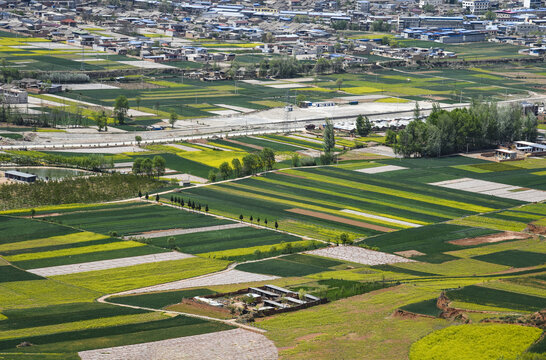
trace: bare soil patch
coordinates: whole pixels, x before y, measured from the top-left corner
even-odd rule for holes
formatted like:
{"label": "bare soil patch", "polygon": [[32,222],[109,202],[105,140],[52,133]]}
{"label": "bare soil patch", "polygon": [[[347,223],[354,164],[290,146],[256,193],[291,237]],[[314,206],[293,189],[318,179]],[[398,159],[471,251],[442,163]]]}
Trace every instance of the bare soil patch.
{"label": "bare soil patch", "polygon": [[394,254],[408,258],[411,257],[415,256],[419,256],[426,255],[425,253],[420,252],[416,250],[409,250],[405,251],[395,252]]}
{"label": "bare soil patch", "polygon": [[117,83],[114,85],[120,88],[130,90],[145,89],[149,89],[164,88],[164,87],[159,85],[145,82],[131,82],[127,83]]}
{"label": "bare soil patch", "polygon": [[448,243],[461,246],[470,246],[483,244],[500,242],[508,240],[525,239],[531,237],[529,234],[517,232],[504,232],[490,235],[471,238],[460,239],[456,240],[448,241]]}
{"label": "bare soil patch", "polygon": [[319,212],[303,209],[297,208],[285,210],[287,211],[299,214],[318,218],[332,221],[351,225],[383,232],[391,232],[395,230],[390,228],[389,228],[364,222],[356,220],[349,219],[337,216]]}
{"label": "bare soil patch", "polygon": [[546,235],[546,227],[533,224],[529,224],[526,229],[526,230],[535,234],[544,235]]}
{"label": "bare soil patch", "polygon": [[36,218],[51,217],[63,215],[64,214],[58,213],[48,213],[44,214],[42,214],[31,216],[32,215],[25,216],[21,216],[24,218]]}
{"label": "bare soil patch", "polygon": [[366,152],[367,148],[360,148],[362,149],[357,149],[351,150],[346,153],[340,157],[339,158],[340,161],[353,160],[366,160],[385,159],[389,157],[383,155]]}

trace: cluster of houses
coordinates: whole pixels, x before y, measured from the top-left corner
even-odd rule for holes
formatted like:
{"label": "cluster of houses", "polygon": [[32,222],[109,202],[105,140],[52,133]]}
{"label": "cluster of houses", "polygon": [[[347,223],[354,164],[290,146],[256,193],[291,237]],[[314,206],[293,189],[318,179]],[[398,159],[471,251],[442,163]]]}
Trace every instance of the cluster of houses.
{"label": "cluster of houses", "polygon": [[62,85],[58,84],[54,84],[36,79],[28,78],[23,78],[23,79],[12,81],[12,83],[0,84],[0,104],[28,104],[28,93],[39,94],[52,94],[60,92],[63,90]]}
{"label": "cluster of houses", "polygon": [[546,155],[546,144],[542,143],[538,143],[525,141],[515,141],[513,146],[510,148],[500,148],[495,150],[495,157],[500,161],[516,160],[523,158],[527,155],[542,156]]}
{"label": "cluster of houses", "polygon": [[265,285],[260,287],[254,287],[231,293],[203,296],[192,298],[196,302],[219,308],[230,308],[235,309],[237,313],[242,314],[250,313],[256,316],[270,315],[277,312],[292,311],[318,305],[326,302],[326,300],[309,294],[299,294],[293,291],[273,285]]}
{"label": "cluster of houses", "polygon": [[171,61],[228,62],[235,58],[234,47],[226,52],[209,51],[205,48],[188,46],[188,40],[211,39],[226,41],[260,42],[265,44],[251,50],[266,53],[277,53],[295,56],[302,60],[343,55],[345,63],[366,62],[360,55],[373,54],[400,59],[412,60],[424,58],[451,58],[457,55],[437,49],[402,49],[394,51],[376,45],[382,39],[372,39],[367,45],[357,38],[340,42],[336,30],[342,28],[359,30],[396,32],[400,38],[427,40],[445,44],[490,41],[518,43],[527,47],[522,52],[532,55],[543,55],[546,50],[541,44],[546,22],[546,10],[540,0],[513,1],[508,9],[500,9],[497,0],[464,0],[458,3],[445,0],[361,0],[344,3],[331,0],[314,1],[300,0],[270,0],[264,3],[240,2],[236,4],[225,1],[216,2],[203,0],[163,2],[152,0],[135,0],[128,6],[103,5],[77,0],[53,1],[32,1],[25,7],[13,0],[0,0],[0,29],[32,36],[38,36],[98,50],[139,57],[146,60],[157,62]]}

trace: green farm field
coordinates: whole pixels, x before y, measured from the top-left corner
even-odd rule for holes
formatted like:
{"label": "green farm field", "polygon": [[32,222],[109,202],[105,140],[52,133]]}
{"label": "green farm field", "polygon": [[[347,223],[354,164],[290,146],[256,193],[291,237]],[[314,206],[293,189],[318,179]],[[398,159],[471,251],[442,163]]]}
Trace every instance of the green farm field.
{"label": "green farm field", "polygon": [[[225,319],[231,316],[190,307],[181,300],[269,284],[329,299],[328,303],[293,312],[258,318],[248,325],[267,330],[265,336],[275,343],[281,359],[360,359],[364,348],[369,359],[420,359],[424,344],[434,344],[433,351],[458,342],[468,344],[475,335],[503,338],[509,346],[501,349],[490,343],[479,343],[482,353],[504,356],[544,356],[538,342],[542,329],[512,325],[476,325],[461,332],[460,321],[441,319],[434,302],[445,291],[453,307],[474,311],[469,316],[475,324],[486,317],[526,316],[546,306],[545,265],[546,244],[542,236],[529,232],[514,239],[508,236],[496,242],[460,243],[469,239],[498,236],[516,228],[490,227],[479,219],[490,218],[505,224],[519,223],[518,234],[546,217],[545,204],[527,204],[519,201],[433,186],[432,182],[467,177],[541,189],[540,175],[532,175],[546,168],[544,162],[533,160],[497,165],[460,156],[436,159],[353,161],[336,166],[287,169],[233,181],[164,193],[157,204],[154,195],[148,200],[103,204],[70,204],[37,208],[37,218],[31,219],[29,211],[11,210],[0,216],[0,230],[11,235],[0,242],[0,358],[76,359],[79,351],[209,333],[234,328],[221,322],[178,315],[165,315],[162,311],[173,310]],[[338,242],[343,232],[359,246],[393,254],[412,252],[413,261],[373,266],[301,253],[306,250],[330,245],[321,241]],[[207,284],[204,277],[202,286],[108,297],[107,304],[95,302],[101,296],[233,270],[251,274],[270,275],[276,278],[239,283]],[[167,254],[178,251],[194,257],[41,277],[25,270]],[[128,240],[140,233],[187,228],[196,232]],[[183,158],[185,152],[163,145],[150,147],[149,151]],[[398,165],[407,169],[374,174],[356,171],[386,165]],[[202,150],[198,164],[217,166],[212,154],[231,152]],[[199,231],[210,226],[232,224],[240,218],[249,226],[211,231]],[[256,147],[270,140],[242,137],[235,140]],[[208,213],[188,210],[188,200],[210,207]],[[184,199],[186,208],[170,206],[171,196]],[[398,308],[418,315],[411,318],[397,315]],[[159,311],[125,308],[116,304],[148,307]],[[16,348],[22,341],[30,341],[34,346]],[[226,149],[243,145],[222,141]],[[448,339],[441,336],[443,330],[454,335]],[[473,224],[453,224],[466,219]],[[277,151],[294,151],[278,146]],[[128,157],[149,155],[123,154]]]}
{"label": "green farm field", "polygon": [[[178,235],[173,236],[175,240],[174,245],[178,247],[182,252],[194,254],[220,252],[226,250],[267,245],[272,245],[291,242],[300,241],[300,238],[286,234],[250,227],[230,229],[219,231],[214,231],[200,232],[199,235],[191,234]],[[159,238],[151,239],[151,244],[165,248],[169,246],[168,241],[169,237],[161,237]]]}
{"label": "green farm field", "polygon": [[52,220],[67,225],[80,228],[89,231],[106,234],[111,232],[115,232],[119,235],[128,235],[135,234],[146,231],[159,230],[174,228],[181,228],[185,229],[217,225],[226,224],[228,221],[213,218],[202,215],[179,211],[167,206],[151,205],[138,207],[126,212],[115,209],[111,209],[103,210],[99,209],[87,211],[85,217],[82,217],[80,213],[65,214],[49,218]]}
{"label": "green farm field", "polygon": [[[355,238],[371,236],[421,225],[432,224],[484,212],[489,212],[523,204],[518,201],[475,194],[471,198],[463,191],[444,189],[428,185],[432,180],[428,176],[456,178],[458,171],[468,176],[467,172],[451,167],[466,162],[465,158],[446,160],[443,167],[434,162],[429,165],[407,162],[413,168],[398,171],[405,180],[403,184],[387,173],[370,175],[339,167],[306,168],[279,171],[254,178],[196,189],[188,189],[183,192],[202,203],[208,203],[213,213],[238,219],[239,215],[278,221],[281,228],[298,234],[315,236],[327,240],[345,231]],[[352,170],[360,168],[357,163],[351,165]],[[362,168],[368,167],[368,163],[362,163]],[[420,178],[412,178],[412,173]],[[426,182],[421,181],[423,177],[427,178]],[[482,234],[489,233],[485,229]],[[388,164],[390,159],[383,162]]]}

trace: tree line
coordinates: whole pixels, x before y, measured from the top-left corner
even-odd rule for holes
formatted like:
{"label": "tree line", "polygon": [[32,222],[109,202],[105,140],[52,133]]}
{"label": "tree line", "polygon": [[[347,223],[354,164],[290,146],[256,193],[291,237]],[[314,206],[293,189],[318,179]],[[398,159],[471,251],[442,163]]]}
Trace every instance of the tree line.
{"label": "tree line", "polygon": [[218,177],[222,178],[224,180],[232,177],[236,177],[252,175],[258,172],[272,170],[275,164],[275,154],[273,150],[269,148],[263,148],[260,152],[248,154],[242,158],[242,161],[235,157],[230,163],[226,161],[220,164],[219,168],[210,170],[209,175],[209,181],[213,182],[217,181]]}
{"label": "tree line", "polygon": [[100,154],[92,154],[85,156],[67,156],[30,151],[26,155],[24,151],[18,151],[10,153],[0,154],[0,162],[7,163],[13,163],[26,166],[55,165],[76,168],[93,171],[100,171],[111,168],[114,166],[112,157],[108,158]]}
{"label": "tree line", "polygon": [[156,176],[158,178],[165,174],[166,166],[166,160],[162,156],[156,155],[153,159],[147,158],[139,158],[135,159],[132,166],[132,170],[133,174],[138,175],[147,175],[148,177],[152,177]]}
{"label": "tree line", "polygon": [[485,149],[519,140],[536,141],[538,122],[536,116],[531,113],[526,114],[520,106],[499,106],[495,103],[487,103],[480,101],[473,101],[468,108],[458,108],[450,111],[442,109],[436,103],[425,121],[421,121],[418,106],[414,112],[414,120],[410,122],[406,128],[395,133],[391,130],[387,131],[386,143],[393,146],[395,152],[405,157],[429,157]]}
{"label": "tree line", "polygon": [[93,176],[68,178],[57,181],[37,181],[31,184],[23,183],[13,183],[0,185],[0,210],[23,208],[74,203],[92,203],[122,199],[132,196],[139,191],[153,191],[162,187],[163,183],[152,178],[125,174],[114,173]]}

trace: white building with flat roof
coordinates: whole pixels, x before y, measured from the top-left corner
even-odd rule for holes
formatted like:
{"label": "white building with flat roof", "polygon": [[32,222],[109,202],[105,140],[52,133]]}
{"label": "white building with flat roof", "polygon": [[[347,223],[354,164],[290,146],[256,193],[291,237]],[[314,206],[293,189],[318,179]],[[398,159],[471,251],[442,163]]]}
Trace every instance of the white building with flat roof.
{"label": "white building with flat roof", "polygon": [[435,7],[436,7],[442,4],[444,2],[441,0],[419,0],[419,7],[421,8],[425,6],[426,5],[431,5]]}
{"label": "white building with flat roof", "polygon": [[468,9],[470,13],[474,15],[477,14],[482,14],[486,12],[486,11],[490,9],[490,1],[488,0],[463,0],[462,5],[463,8]]}

